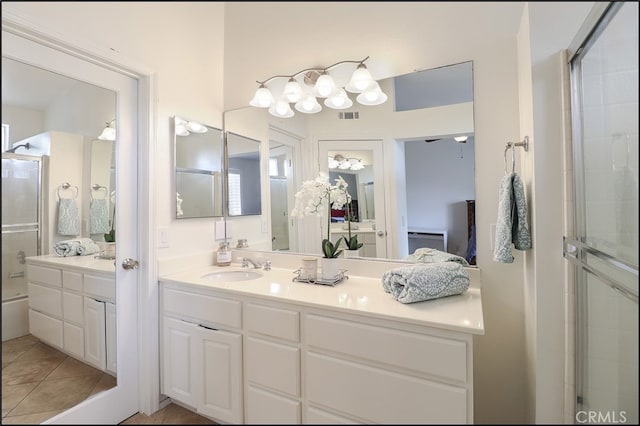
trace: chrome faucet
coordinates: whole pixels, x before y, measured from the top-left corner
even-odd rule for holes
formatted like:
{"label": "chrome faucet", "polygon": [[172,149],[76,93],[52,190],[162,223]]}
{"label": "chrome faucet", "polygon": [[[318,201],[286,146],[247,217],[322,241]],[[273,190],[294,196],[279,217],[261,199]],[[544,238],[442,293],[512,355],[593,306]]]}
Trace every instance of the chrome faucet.
{"label": "chrome faucet", "polygon": [[244,268],[248,268],[250,262],[252,266],[253,264],[254,269],[260,269],[262,265],[261,264],[260,262],[247,257],[243,257],[242,259],[242,263],[241,267]]}

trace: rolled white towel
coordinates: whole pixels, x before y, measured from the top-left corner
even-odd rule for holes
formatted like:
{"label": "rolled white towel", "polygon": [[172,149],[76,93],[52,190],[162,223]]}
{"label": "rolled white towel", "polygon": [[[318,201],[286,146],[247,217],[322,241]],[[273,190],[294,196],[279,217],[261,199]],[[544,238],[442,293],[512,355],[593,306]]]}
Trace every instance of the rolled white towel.
{"label": "rolled white towel", "polygon": [[54,251],[57,255],[63,257],[80,255],[82,256],[97,253],[101,250],[90,238],[79,238],[81,239],[65,240],[61,241],[55,244]]}
{"label": "rolled white towel", "polygon": [[469,276],[463,265],[457,262],[448,261],[435,263],[418,264],[396,268],[386,271],[383,275],[382,281],[385,292],[392,294],[395,299],[402,303],[414,303],[444,297],[461,294],[468,289],[470,282]]}

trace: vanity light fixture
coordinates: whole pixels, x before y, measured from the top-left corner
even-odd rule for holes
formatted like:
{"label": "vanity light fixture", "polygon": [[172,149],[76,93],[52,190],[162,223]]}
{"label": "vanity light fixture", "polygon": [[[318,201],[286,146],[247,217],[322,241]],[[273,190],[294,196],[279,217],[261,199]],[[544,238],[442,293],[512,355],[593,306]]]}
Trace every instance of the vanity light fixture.
{"label": "vanity light fixture", "polygon": [[454,137],[454,140],[460,143],[466,143],[468,136],[458,136]]}
{"label": "vanity light fixture", "polygon": [[116,136],[115,119],[112,120],[106,123],[106,126],[98,137],[99,140],[114,141],[116,140]]}
{"label": "vanity light fixture", "polygon": [[360,170],[364,168],[364,164],[362,159],[354,158],[347,158],[340,154],[336,154],[334,157],[328,156],[328,165],[329,169],[351,170],[354,171]]}
{"label": "vanity light fixture", "polygon": [[175,134],[179,136],[187,136],[191,133],[206,133],[208,130],[206,126],[198,122],[192,121],[187,121],[181,118],[177,117],[175,119]]}
{"label": "vanity light fixture", "polygon": [[[268,108],[269,113],[277,117],[284,118],[292,117],[294,113],[290,105],[292,103],[297,111],[308,114],[317,113],[323,109],[317,98],[324,98],[324,105],[329,108],[336,109],[345,109],[352,106],[353,102],[346,92],[357,94],[356,100],[363,105],[378,105],[384,103],[388,97],[382,91],[378,83],[373,79],[364,62],[370,58],[367,57],[359,61],[347,60],[338,62],[325,68],[308,68],[291,75],[275,75],[263,81],[256,81],[259,86],[249,104],[254,107]],[[346,63],[358,64],[349,81],[344,87],[338,87],[329,72],[333,68]],[[279,78],[287,78],[288,80],[281,95],[275,96],[267,86],[269,82]],[[303,77],[303,86],[297,79]]]}

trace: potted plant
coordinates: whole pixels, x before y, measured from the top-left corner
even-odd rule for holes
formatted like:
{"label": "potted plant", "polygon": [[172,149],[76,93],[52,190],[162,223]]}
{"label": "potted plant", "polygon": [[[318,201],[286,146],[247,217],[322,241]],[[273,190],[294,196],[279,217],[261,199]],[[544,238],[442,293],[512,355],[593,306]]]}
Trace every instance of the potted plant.
{"label": "potted plant", "polygon": [[104,255],[108,257],[115,257],[115,244],[116,240],[115,231],[115,212],[116,214],[115,205],[115,190],[111,194],[111,200],[113,208],[112,214],[111,225],[109,232],[104,234],[104,240],[106,244],[105,245]]}
{"label": "potted plant", "polygon": [[344,257],[357,257],[361,255],[359,250],[364,244],[358,241],[358,237],[356,233],[352,235],[352,229],[351,225],[352,213],[351,197],[350,196],[347,205],[347,211],[345,217],[347,224],[348,234],[348,238],[343,235],[343,239],[346,245],[346,249],[344,252]]}
{"label": "potted plant", "polygon": [[335,186],[330,184],[328,174],[321,172],[316,179],[303,182],[301,189],[295,195],[295,206],[291,213],[292,217],[303,217],[306,215],[313,215],[322,216],[325,211],[327,212],[327,231],[326,238],[322,239],[321,248],[323,256],[321,259],[321,275],[323,279],[332,279],[336,277],[340,271],[337,259],[343,251],[340,247],[342,240],[342,236],[334,244],[330,239],[331,209],[341,210],[344,205],[350,201],[350,196],[346,190],[347,184],[341,177],[337,178]]}

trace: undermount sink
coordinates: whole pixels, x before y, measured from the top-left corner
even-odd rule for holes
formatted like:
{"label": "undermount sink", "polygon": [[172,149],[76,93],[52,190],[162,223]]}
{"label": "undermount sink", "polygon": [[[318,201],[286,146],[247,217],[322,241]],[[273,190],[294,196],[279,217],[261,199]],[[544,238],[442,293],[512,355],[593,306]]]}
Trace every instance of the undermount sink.
{"label": "undermount sink", "polygon": [[203,279],[208,279],[208,280],[225,282],[232,281],[245,281],[257,279],[263,276],[260,272],[252,271],[228,270],[230,271],[217,271],[208,273],[202,276]]}

